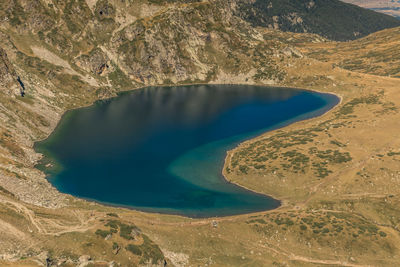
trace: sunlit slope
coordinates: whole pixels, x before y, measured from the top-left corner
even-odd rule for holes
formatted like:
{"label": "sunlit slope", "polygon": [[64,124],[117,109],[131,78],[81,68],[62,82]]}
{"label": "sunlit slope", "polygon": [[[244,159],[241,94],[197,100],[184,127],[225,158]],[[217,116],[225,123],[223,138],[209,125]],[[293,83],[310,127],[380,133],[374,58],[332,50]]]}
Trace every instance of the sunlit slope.
{"label": "sunlit slope", "polygon": [[313,43],[307,43],[302,45],[302,49],[309,57],[324,61],[331,62],[336,66],[349,70],[359,72],[383,76],[400,77],[400,28],[394,28],[381,31],[370,35],[361,39],[349,42],[325,43],[321,43],[317,44]]}

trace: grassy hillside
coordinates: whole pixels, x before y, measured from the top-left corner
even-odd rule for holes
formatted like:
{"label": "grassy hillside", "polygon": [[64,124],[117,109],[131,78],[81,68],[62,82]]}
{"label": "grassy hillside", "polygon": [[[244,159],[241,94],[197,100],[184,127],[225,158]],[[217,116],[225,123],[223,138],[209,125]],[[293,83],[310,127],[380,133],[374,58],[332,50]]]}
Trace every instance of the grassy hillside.
{"label": "grassy hillside", "polygon": [[243,1],[239,2],[239,12],[244,19],[256,26],[268,27],[283,30],[283,31],[315,33],[327,38],[340,41],[355,39],[386,28],[400,26],[400,21],[390,16],[382,14],[353,5],[342,2],[338,0],[304,0],[300,1],[296,0],[258,0],[254,1]]}
{"label": "grassy hillside", "polygon": [[363,38],[349,42],[340,43],[318,44],[304,44],[302,51],[311,57],[319,60],[332,62],[334,66],[353,71],[384,76],[390,76],[400,78],[400,53],[398,49],[400,42],[400,27],[389,29],[375,33]]}

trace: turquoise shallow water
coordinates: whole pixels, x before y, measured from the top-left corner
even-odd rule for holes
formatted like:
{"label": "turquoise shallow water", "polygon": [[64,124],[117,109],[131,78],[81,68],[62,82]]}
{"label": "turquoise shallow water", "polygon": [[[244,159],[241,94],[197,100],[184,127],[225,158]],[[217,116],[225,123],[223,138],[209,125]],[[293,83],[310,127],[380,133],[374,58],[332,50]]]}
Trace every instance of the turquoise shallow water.
{"label": "turquoise shallow water", "polygon": [[36,150],[46,155],[41,165],[52,162],[55,167],[48,169],[44,168],[52,184],[62,192],[108,204],[129,207],[146,211],[179,214],[192,217],[207,217],[232,215],[272,209],[279,206],[279,201],[266,196],[254,193],[225,181],[221,174],[226,152],[240,142],[270,130],[285,126],[293,122],[321,115],[339,102],[337,96],[295,89],[236,85],[195,85],[176,87],[151,87],[126,93],[110,100],[100,101],[89,107],[67,112],[56,129],[49,138],[35,145]]}

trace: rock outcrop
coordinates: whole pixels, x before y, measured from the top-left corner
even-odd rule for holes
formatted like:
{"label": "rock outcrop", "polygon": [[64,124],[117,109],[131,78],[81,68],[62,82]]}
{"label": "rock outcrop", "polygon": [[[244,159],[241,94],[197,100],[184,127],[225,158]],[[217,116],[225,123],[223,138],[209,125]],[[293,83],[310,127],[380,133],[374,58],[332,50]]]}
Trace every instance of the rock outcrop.
{"label": "rock outcrop", "polygon": [[0,47],[0,87],[4,87],[4,89],[7,94],[12,96],[17,95],[25,96],[25,85],[21,79],[17,74],[14,68],[14,67],[10,61],[5,50]]}
{"label": "rock outcrop", "polygon": [[76,61],[77,66],[78,66],[94,75],[105,75],[113,71],[111,62],[107,55],[101,50],[101,49],[97,48],[92,50],[89,54],[90,55],[83,55],[79,57]]}
{"label": "rock outcrop", "polygon": [[9,60],[6,51],[2,48],[0,48],[0,90],[4,91],[8,94],[13,94],[16,88],[16,82],[18,78],[18,77],[15,70],[13,66]]}

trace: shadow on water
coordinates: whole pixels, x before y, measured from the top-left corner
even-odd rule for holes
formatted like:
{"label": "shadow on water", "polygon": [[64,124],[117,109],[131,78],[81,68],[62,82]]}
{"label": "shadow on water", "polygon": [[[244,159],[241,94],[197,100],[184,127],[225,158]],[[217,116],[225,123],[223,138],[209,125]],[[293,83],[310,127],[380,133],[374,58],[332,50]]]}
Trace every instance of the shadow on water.
{"label": "shadow on water", "polygon": [[[176,87],[151,87],[122,94],[116,98],[97,102],[92,106],[67,112],[54,132],[46,140],[36,143],[35,149],[45,155],[40,167],[48,174],[50,182],[62,192],[108,204],[128,207],[148,211],[183,215],[193,217],[207,217],[232,215],[272,209],[279,206],[280,202],[267,196],[254,193],[224,181],[221,172],[226,152],[242,141],[267,131],[322,114],[338,103],[339,99],[333,95],[294,89],[236,85],[195,85]],[[55,168],[46,168],[51,162]]]}

